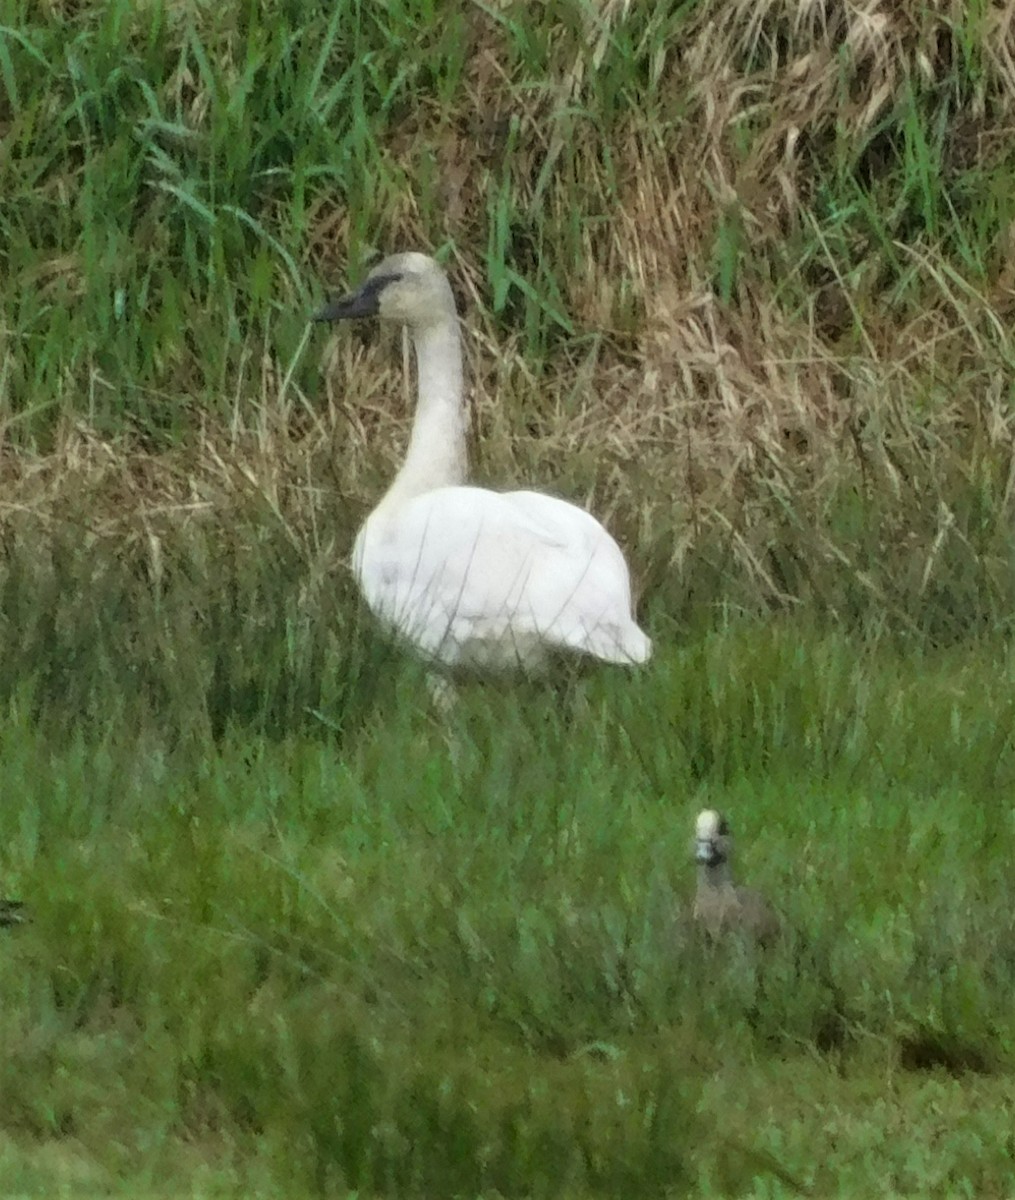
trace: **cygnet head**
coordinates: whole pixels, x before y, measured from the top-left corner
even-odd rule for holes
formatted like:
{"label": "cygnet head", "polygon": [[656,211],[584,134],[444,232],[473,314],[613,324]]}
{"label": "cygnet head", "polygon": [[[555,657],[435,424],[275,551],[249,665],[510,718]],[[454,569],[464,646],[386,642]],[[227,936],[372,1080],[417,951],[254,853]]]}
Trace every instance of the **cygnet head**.
{"label": "cygnet head", "polygon": [[732,849],[732,839],[726,818],[717,810],[707,809],[700,812],[696,820],[694,846],[694,858],[699,865],[716,866],[727,861]]}
{"label": "cygnet head", "polygon": [[444,272],[433,258],[419,252],[407,252],[386,257],[370,271],[365,281],[356,291],[331,301],[313,316],[313,320],[320,322],[370,317],[400,322],[417,329],[453,318],[456,312],[454,297]]}

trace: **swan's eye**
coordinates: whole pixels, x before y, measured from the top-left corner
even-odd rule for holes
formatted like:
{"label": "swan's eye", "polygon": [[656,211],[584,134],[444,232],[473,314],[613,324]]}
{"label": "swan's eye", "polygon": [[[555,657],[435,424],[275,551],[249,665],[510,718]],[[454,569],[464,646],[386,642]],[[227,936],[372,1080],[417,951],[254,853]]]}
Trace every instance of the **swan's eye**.
{"label": "swan's eye", "polygon": [[375,304],[379,304],[381,296],[389,286],[402,280],[403,275],[392,273],[368,278],[362,286],[358,294],[366,301]]}

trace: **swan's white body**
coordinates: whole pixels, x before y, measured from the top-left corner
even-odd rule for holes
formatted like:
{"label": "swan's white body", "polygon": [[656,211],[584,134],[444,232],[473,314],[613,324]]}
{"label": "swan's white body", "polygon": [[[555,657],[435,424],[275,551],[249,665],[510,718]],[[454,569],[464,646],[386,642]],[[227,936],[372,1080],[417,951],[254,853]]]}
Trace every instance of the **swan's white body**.
{"label": "swan's white body", "polygon": [[353,570],[368,605],[381,622],[430,662],[445,668],[536,668],[552,649],[570,650],[609,662],[636,664],[648,660],[652,644],[633,619],[628,568],[618,544],[591,514],[559,498],[529,491],[503,493],[466,485],[466,425],[458,322],[453,297],[444,274],[433,260],[418,253],[389,257],[374,270],[361,290],[321,311],[321,320],[373,314],[402,321],[412,330],[418,366],[418,402],[410,445],[396,480],[361,529],[354,545]]}
{"label": "swan's white body", "polygon": [[368,519],[356,540],[352,564],[369,607],[387,626],[411,642],[426,658],[450,667],[464,666],[488,669],[537,667],[551,647],[569,648],[610,662],[644,662],[651,645],[629,616],[630,598],[626,565],[617,544],[589,514],[559,499],[533,492],[498,493],[475,487],[451,486],[425,493],[393,508],[382,504]]}

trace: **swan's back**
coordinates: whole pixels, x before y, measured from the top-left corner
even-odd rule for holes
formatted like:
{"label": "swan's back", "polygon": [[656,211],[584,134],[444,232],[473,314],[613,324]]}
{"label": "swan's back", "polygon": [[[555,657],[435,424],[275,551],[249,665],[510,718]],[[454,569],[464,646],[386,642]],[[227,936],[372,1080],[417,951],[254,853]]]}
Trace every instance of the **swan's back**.
{"label": "swan's back", "polygon": [[417,645],[426,656],[449,666],[535,666],[553,646],[580,652],[606,661],[630,664],[644,662],[651,653],[651,643],[631,618],[630,574],[620,549],[604,527],[585,511],[563,500],[533,492],[498,493],[472,486],[436,489],[393,507],[382,505],[369,519],[356,542],[354,566],[368,604],[386,624]]}

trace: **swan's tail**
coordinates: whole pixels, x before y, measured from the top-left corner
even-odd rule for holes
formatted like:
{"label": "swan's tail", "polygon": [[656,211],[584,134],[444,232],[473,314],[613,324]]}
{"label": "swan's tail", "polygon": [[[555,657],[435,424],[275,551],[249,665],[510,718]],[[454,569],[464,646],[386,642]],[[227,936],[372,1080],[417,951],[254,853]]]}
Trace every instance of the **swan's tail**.
{"label": "swan's tail", "polygon": [[629,661],[633,664],[638,665],[643,664],[649,660],[652,654],[652,641],[637,625],[632,624],[628,633],[626,643]]}
{"label": "swan's tail", "polygon": [[602,661],[624,665],[640,665],[648,661],[652,653],[652,642],[633,620],[622,627],[610,624],[602,624],[591,630],[581,631],[579,635],[566,640],[572,648]]}

